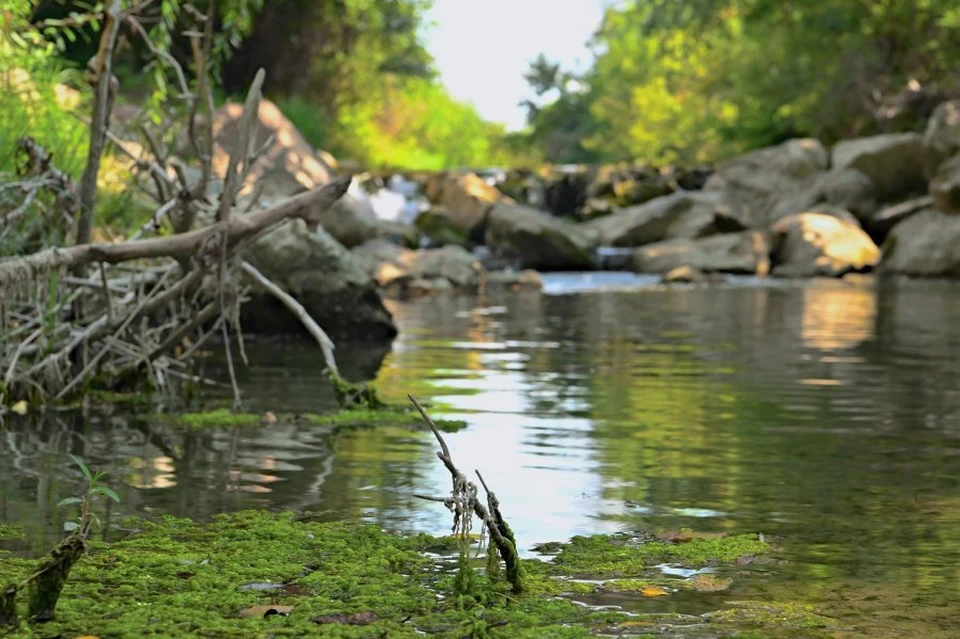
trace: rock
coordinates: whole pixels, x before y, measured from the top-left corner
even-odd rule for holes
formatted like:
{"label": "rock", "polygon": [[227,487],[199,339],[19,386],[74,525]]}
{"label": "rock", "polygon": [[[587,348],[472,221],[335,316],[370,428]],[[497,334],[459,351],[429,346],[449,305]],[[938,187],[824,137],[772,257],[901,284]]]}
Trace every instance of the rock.
{"label": "rock", "polygon": [[846,223],[856,226],[861,226],[860,222],[851,212],[844,208],[836,205],[825,203],[821,203],[815,205],[804,211],[797,212],[800,213],[813,213],[827,215],[834,217]]}
{"label": "rock", "polygon": [[[259,123],[253,146],[260,149],[272,135],[273,141],[254,165],[240,193],[251,192],[255,183],[262,196],[272,199],[290,195],[329,183],[334,171],[323,161],[290,121],[284,116],[276,105],[268,100],[262,100],[258,111]],[[213,116],[213,129],[215,141],[212,162],[214,173],[221,178],[226,175],[230,153],[234,151],[239,143],[239,121],[243,113],[243,105],[232,103],[220,107]]]}
{"label": "rock", "polygon": [[483,269],[473,255],[461,247],[451,246],[433,249],[409,250],[381,240],[375,240],[353,249],[353,255],[369,275],[382,287],[397,295],[456,289],[476,290],[481,284],[484,273]]}
{"label": "rock", "polygon": [[540,274],[536,271],[530,269],[519,271],[491,271],[486,274],[484,285],[487,290],[503,288],[507,288],[514,291],[540,291],[543,287],[543,282]]}
{"label": "rock", "polygon": [[887,202],[926,191],[926,180],[921,162],[922,148],[922,136],[917,133],[893,133],[843,141],[835,146],[832,153],[832,166],[835,171],[854,167],[867,175],[873,184],[879,201]]}
{"label": "rock", "polygon": [[885,208],[877,213],[868,221],[867,229],[875,240],[883,240],[894,226],[921,211],[933,207],[933,199],[930,195],[916,198]]}
{"label": "rock", "polygon": [[426,237],[431,246],[440,246],[453,245],[468,247],[471,243],[468,238],[468,234],[454,224],[448,212],[441,207],[437,206],[421,213],[414,219],[414,225],[421,234]]}
{"label": "rock", "polygon": [[773,274],[777,276],[798,277],[820,276],[839,277],[848,272],[861,271],[875,266],[880,260],[880,251],[873,241],[857,224],[843,221],[833,216],[816,213],[804,213],[790,216],[779,221],[772,227],[772,257],[774,265]]}
{"label": "rock", "polygon": [[954,214],[960,214],[960,152],[941,164],[929,185],[929,190],[937,209],[945,213]]}
{"label": "rock", "polygon": [[474,173],[441,173],[430,178],[425,185],[425,195],[432,204],[440,205],[432,209],[435,215],[444,217],[449,226],[457,230],[469,239],[483,237],[483,228],[487,215],[494,204],[501,202],[506,203],[514,202]]}
{"label": "rock", "polygon": [[822,193],[826,203],[837,206],[853,214],[858,220],[866,221],[877,211],[876,190],[872,181],[865,173],[855,168],[846,168],[831,171],[824,174],[818,179],[818,186]]}
{"label": "rock", "polygon": [[[348,341],[358,340],[373,341],[392,339],[397,333],[392,317],[381,301],[374,282],[350,252],[322,229],[310,232],[302,219],[285,222],[253,242],[247,252],[248,259],[265,275],[296,298],[332,339]],[[298,319],[269,294],[255,293],[250,301],[242,306],[242,323],[245,329],[268,334],[304,332]]]}
{"label": "rock", "polygon": [[942,163],[960,152],[960,100],[951,100],[942,103],[937,106],[928,122],[922,141],[922,157],[924,173],[927,179],[933,179]]}
{"label": "rock", "polygon": [[946,276],[960,279],[960,216],[946,214],[934,209],[926,209],[915,214],[892,228],[883,246],[883,258],[878,270],[882,272],[920,277],[931,277]]}
{"label": "rock", "polygon": [[674,268],[664,274],[661,281],[664,283],[701,283],[707,280],[706,275],[700,270],[688,265],[682,265]]}
{"label": "rock", "polygon": [[763,233],[755,231],[738,232],[697,239],[676,239],[647,245],[636,249],[634,253],[634,270],[638,272],[653,273],[668,273],[676,268],[686,266],[707,273],[715,272],[724,273],[756,275],[766,275],[769,269],[768,246]]}
{"label": "rock", "polygon": [[655,198],[668,195],[676,190],[676,184],[671,177],[652,167],[623,164],[601,166],[595,173],[586,190],[585,199],[607,199],[617,206],[623,207],[641,204]]}
{"label": "rock", "polygon": [[588,177],[584,171],[562,173],[548,180],[544,185],[544,205],[546,209],[555,215],[563,217],[568,217],[576,215],[587,201]]}
{"label": "rock", "polygon": [[326,231],[347,248],[353,248],[371,240],[383,238],[407,246],[416,246],[418,239],[417,230],[413,226],[396,222],[390,222],[379,219],[369,203],[345,196],[332,207],[319,216],[320,223]]}
{"label": "rock", "polygon": [[522,268],[531,268],[539,270],[574,270],[590,268],[590,256],[591,242],[587,234],[574,225],[537,209],[516,204],[498,203],[489,213],[486,228],[486,244],[494,251],[517,259]]}
{"label": "rock", "polygon": [[729,232],[743,230],[743,226],[726,214],[726,202],[723,194],[714,192],[680,192],[660,197],[640,205],[627,208],[580,225],[591,234],[595,234],[599,243],[604,246],[624,247],[639,246],[668,239],[702,237],[722,231]]}
{"label": "rock", "polygon": [[784,199],[804,192],[813,186],[819,174],[828,167],[828,153],[823,144],[814,139],[793,139],[774,147],[758,150],[729,160],[719,165],[703,187],[707,191],[718,191],[726,193],[731,204],[732,215],[745,227],[756,228],[765,228],[771,223],[774,210]]}

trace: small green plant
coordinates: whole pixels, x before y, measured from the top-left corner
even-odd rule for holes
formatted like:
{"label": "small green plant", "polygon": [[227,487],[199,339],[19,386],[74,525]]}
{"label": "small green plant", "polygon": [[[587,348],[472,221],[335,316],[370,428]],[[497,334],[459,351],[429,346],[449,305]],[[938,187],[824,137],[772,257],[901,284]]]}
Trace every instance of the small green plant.
{"label": "small green plant", "polygon": [[80,531],[84,538],[94,522],[98,527],[102,524],[91,508],[99,497],[106,497],[119,504],[120,499],[117,493],[101,481],[108,473],[102,471],[92,472],[85,462],[79,457],[71,454],[70,457],[83,474],[87,481],[87,487],[85,493],[82,497],[78,496],[68,497],[58,502],[58,507],[61,508],[73,505],[79,505],[79,515],[78,519],[68,521],[64,523],[64,531],[69,532]]}

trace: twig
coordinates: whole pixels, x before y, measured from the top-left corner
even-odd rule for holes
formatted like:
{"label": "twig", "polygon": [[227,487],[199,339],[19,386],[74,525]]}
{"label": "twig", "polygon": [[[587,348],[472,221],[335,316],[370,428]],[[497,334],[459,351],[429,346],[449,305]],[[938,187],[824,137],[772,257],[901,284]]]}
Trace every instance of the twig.
{"label": "twig", "polygon": [[[414,396],[408,394],[408,398],[414,405],[435,436],[441,448],[437,455],[452,475],[454,490],[450,498],[428,497],[416,494],[416,497],[444,503],[449,508],[454,509],[455,517],[463,515],[455,509],[463,503],[465,495],[467,504],[475,515],[483,522],[506,566],[506,573],[514,593],[521,593],[525,587],[523,573],[513,536],[505,522],[501,525],[498,520],[502,520],[498,507],[493,515],[476,498],[476,487],[458,470],[453,462],[449,449],[437,426]],[[465,513],[468,518],[470,513]]]}
{"label": "twig", "polygon": [[[97,192],[97,181],[105,140],[105,132],[107,128],[115,90],[115,79],[112,73],[112,60],[121,18],[121,0],[112,0],[106,12],[106,22],[97,55],[93,60],[91,70],[96,89],[89,147],[87,161],[80,184],[80,216],[77,233],[77,245],[89,244],[92,230],[94,208]],[[75,268],[81,271],[83,265],[78,263]]]}
{"label": "twig", "polygon": [[332,341],[329,337],[310,315],[308,311],[292,296],[266,277],[250,263],[244,261],[241,265],[243,272],[257,285],[261,287],[280,301],[297,317],[321,348],[326,366],[332,373],[339,375],[333,352],[335,347]]}

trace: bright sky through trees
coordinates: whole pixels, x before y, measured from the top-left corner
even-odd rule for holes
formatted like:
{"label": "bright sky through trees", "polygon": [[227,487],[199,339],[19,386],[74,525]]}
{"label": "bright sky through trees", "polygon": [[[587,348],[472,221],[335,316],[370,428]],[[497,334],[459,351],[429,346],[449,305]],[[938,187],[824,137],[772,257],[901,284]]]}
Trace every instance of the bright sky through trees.
{"label": "bright sky through trees", "polygon": [[523,128],[525,112],[517,103],[532,96],[523,76],[532,60],[542,53],[550,60],[560,62],[566,70],[580,70],[589,66],[591,57],[586,43],[601,21],[604,0],[486,0],[482,2],[462,0],[436,0],[426,19],[435,25],[429,28],[426,43],[435,60],[443,82],[453,97],[473,103],[483,118],[504,123],[512,130]]}

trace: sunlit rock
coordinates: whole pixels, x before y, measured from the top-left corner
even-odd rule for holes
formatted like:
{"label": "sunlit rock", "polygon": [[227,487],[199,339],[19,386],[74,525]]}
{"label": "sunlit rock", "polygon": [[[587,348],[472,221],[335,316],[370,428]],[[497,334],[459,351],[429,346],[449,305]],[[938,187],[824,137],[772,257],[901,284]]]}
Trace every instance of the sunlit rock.
{"label": "sunlit rock", "polygon": [[779,220],[773,227],[772,256],[774,264],[774,275],[791,277],[822,276],[839,276],[852,271],[861,271],[875,266],[880,260],[880,251],[869,236],[857,225],[832,216],[818,213],[802,213]]}

